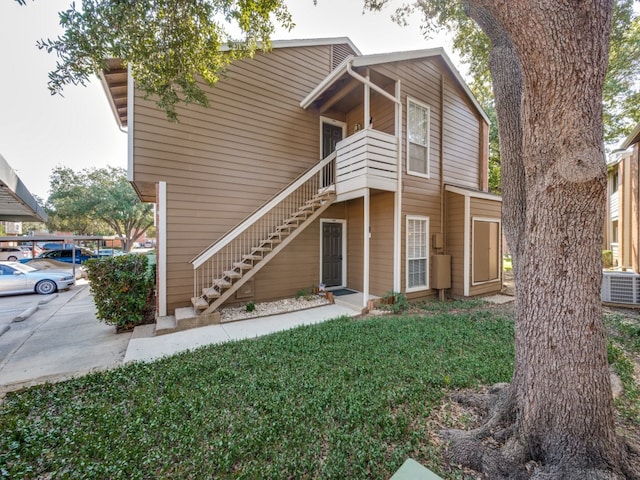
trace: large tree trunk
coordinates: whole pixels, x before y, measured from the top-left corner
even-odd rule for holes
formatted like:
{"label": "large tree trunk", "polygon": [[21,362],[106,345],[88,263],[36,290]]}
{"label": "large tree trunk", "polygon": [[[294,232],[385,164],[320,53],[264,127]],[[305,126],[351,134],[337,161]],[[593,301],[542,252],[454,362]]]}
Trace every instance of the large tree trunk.
{"label": "large tree trunk", "polygon": [[[531,460],[538,464],[531,478],[640,478],[637,461],[615,434],[613,407],[600,298],[601,252],[605,198],[605,168],[602,127],[601,95],[607,63],[609,29],[613,0],[544,0],[466,0],[469,13],[492,40],[491,66],[501,142],[506,235],[514,254],[517,293],[515,370],[512,384],[503,393],[486,426],[469,436],[458,436],[454,456],[494,478],[527,478],[530,474],[523,465]],[[491,435],[503,446],[500,451],[486,450],[480,440]]]}

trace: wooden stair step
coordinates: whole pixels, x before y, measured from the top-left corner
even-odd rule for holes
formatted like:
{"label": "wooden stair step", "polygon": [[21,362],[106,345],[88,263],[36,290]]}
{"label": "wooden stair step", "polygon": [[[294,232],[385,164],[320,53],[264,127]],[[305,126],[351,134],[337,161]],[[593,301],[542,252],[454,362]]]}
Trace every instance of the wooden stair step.
{"label": "wooden stair step", "polygon": [[242,258],[244,260],[252,260],[250,261],[262,260],[263,258],[263,256],[259,255],[250,254],[246,255],[243,255]]}
{"label": "wooden stair step", "polygon": [[252,250],[252,252],[269,252],[273,250],[272,248],[263,246],[261,247],[254,247]]}
{"label": "wooden stair step", "polygon": [[191,301],[196,312],[200,310],[206,310],[209,306],[209,304],[205,298],[201,297],[192,297]]}
{"label": "wooden stair step", "polygon": [[276,228],[276,233],[280,235],[288,235],[290,234],[290,230],[292,227],[291,225],[285,224],[277,227]]}
{"label": "wooden stair step", "polygon": [[298,226],[299,224],[300,219],[298,218],[290,218],[285,221],[285,225],[292,226]]}
{"label": "wooden stair step", "polygon": [[203,294],[207,299],[212,300],[220,297],[220,292],[213,287],[203,288]]}
{"label": "wooden stair step", "polygon": [[294,217],[298,218],[301,217],[305,217],[305,218],[311,213],[305,210],[300,210],[296,212],[291,216]]}
{"label": "wooden stair step", "polygon": [[265,240],[262,241],[261,244],[267,244],[265,243],[272,244],[278,244],[282,242],[282,239],[278,237],[274,236],[275,237],[270,237]]}
{"label": "wooden stair step", "polygon": [[242,277],[242,273],[238,272],[234,270],[228,270],[230,271],[225,271],[223,272],[224,276],[230,279],[238,279]]}
{"label": "wooden stair step", "polygon": [[215,282],[215,285],[219,287],[224,289],[229,288],[232,286],[232,283],[223,279],[220,279]]}
{"label": "wooden stair step", "polygon": [[237,268],[241,270],[249,270],[253,268],[253,265],[242,262],[238,262],[233,264],[234,268]]}

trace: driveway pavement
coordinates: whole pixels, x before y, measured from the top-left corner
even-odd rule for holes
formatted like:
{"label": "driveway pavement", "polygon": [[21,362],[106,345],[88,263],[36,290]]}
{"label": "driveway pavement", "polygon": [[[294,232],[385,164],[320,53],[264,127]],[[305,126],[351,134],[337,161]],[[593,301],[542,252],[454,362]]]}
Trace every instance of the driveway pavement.
{"label": "driveway pavement", "polygon": [[0,396],[5,392],[48,381],[56,381],[112,367],[122,363],[132,333],[116,334],[114,327],[99,322],[95,316],[95,307],[86,282],[81,281],[69,290],[49,296],[29,295],[0,298],[0,309],[2,313],[0,331],[6,330],[0,337]]}

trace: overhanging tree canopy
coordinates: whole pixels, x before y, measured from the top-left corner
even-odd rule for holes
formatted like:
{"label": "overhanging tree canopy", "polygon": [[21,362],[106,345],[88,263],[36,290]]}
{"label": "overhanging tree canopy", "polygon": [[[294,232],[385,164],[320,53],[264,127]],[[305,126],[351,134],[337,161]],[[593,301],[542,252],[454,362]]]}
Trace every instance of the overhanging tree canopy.
{"label": "overhanging tree canopy", "polygon": [[[226,67],[235,59],[253,55],[257,48],[268,49],[275,22],[290,28],[293,24],[283,0],[226,0],[204,1],[164,0],[113,1],[103,0],[84,0],[60,13],[60,23],[65,33],[56,39],[49,39],[38,41],[38,47],[58,56],[56,68],[49,76],[49,88],[52,93],[60,93],[66,85],[85,84],[95,73],[108,68],[105,59],[118,58],[131,67],[137,88],[153,98],[172,120],[176,120],[175,105],[181,102],[208,105],[208,99],[198,84],[198,79],[202,79],[211,85],[215,84]],[[24,5],[27,0],[15,0]]]}

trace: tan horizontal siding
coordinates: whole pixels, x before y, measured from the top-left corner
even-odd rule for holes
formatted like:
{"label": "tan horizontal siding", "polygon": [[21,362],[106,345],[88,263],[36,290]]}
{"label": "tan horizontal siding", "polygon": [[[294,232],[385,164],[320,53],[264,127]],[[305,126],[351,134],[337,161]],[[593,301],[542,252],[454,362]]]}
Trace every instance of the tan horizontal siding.
{"label": "tan horizontal siding", "polygon": [[348,252],[347,261],[347,287],[361,292],[363,288],[363,275],[364,235],[364,227],[363,223],[364,213],[364,198],[359,198],[346,202],[347,214],[347,248]]}
{"label": "tan horizontal siding", "polygon": [[[194,105],[178,107],[178,123],[169,122],[151,101],[136,97],[134,111],[134,147],[135,163],[134,178],[136,182],[167,182],[167,291],[169,311],[188,304],[193,293],[193,269],[190,260],[271,198],[319,160],[319,123],[317,111],[300,109],[299,103],[329,72],[331,46],[312,47],[276,49],[268,55],[258,54],[255,59],[234,62],[214,88],[205,87],[210,99],[210,107]],[[312,265],[318,270],[318,238],[313,243],[314,258],[304,240],[314,235],[311,227],[290,246],[295,262],[291,263],[276,257],[272,278],[256,279],[255,290],[264,298],[276,295],[272,290],[273,278],[299,271],[313,275]],[[307,283],[306,278],[293,278],[281,287],[288,293],[296,284]]]}
{"label": "tan horizontal siding", "polygon": [[451,269],[451,277],[452,283],[451,294],[454,296],[464,296],[464,228],[465,222],[464,201],[464,196],[456,194],[452,192],[446,192],[447,197],[446,201],[447,209],[446,252],[452,256]]}
{"label": "tan horizontal siding", "polygon": [[450,78],[446,78],[444,93],[444,133],[443,137],[444,147],[443,157],[445,166],[444,182],[472,188],[480,188],[480,119],[478,115],[470,106],[469,101],[460,89],[453,82]]}
{"label": "tan horizontal siding", "polygon": [[471,209],[471,216],[500,219],[501,217],[501,209],[502,203],[498,200],[492,200],[476,198],[472,198],[470,207]]}
{"label": "tan horizontal siding", "polygon": [[502,289],[502,280],[500,279],[495,281],[485,283],[477,285],[472,285],[469,292],[471,297],[476,296],[490,295],[500,293]]}
{"label": "tan horizontal siding", "polygon": [[[282,251],[254,277],[254,295],[243,299],[244,302],[253,301],[266,301],[296,296],[294,295],[301,290],[307,290],[319,284],[320,276],[320,219],[325,218],[345,219],[346,215],[346,207],[344,203],[338,203],[331,206],[314,222]],[[226,303],[238,303],[233,298]]]}
{"label": "tan horizontal siding", "polygon": [[370,221],[371,227],[370,250],[370,293],[381,297],[393,290],[394,240],[394,194],[390,192],[380,194],[372,195],[370,199]]}

